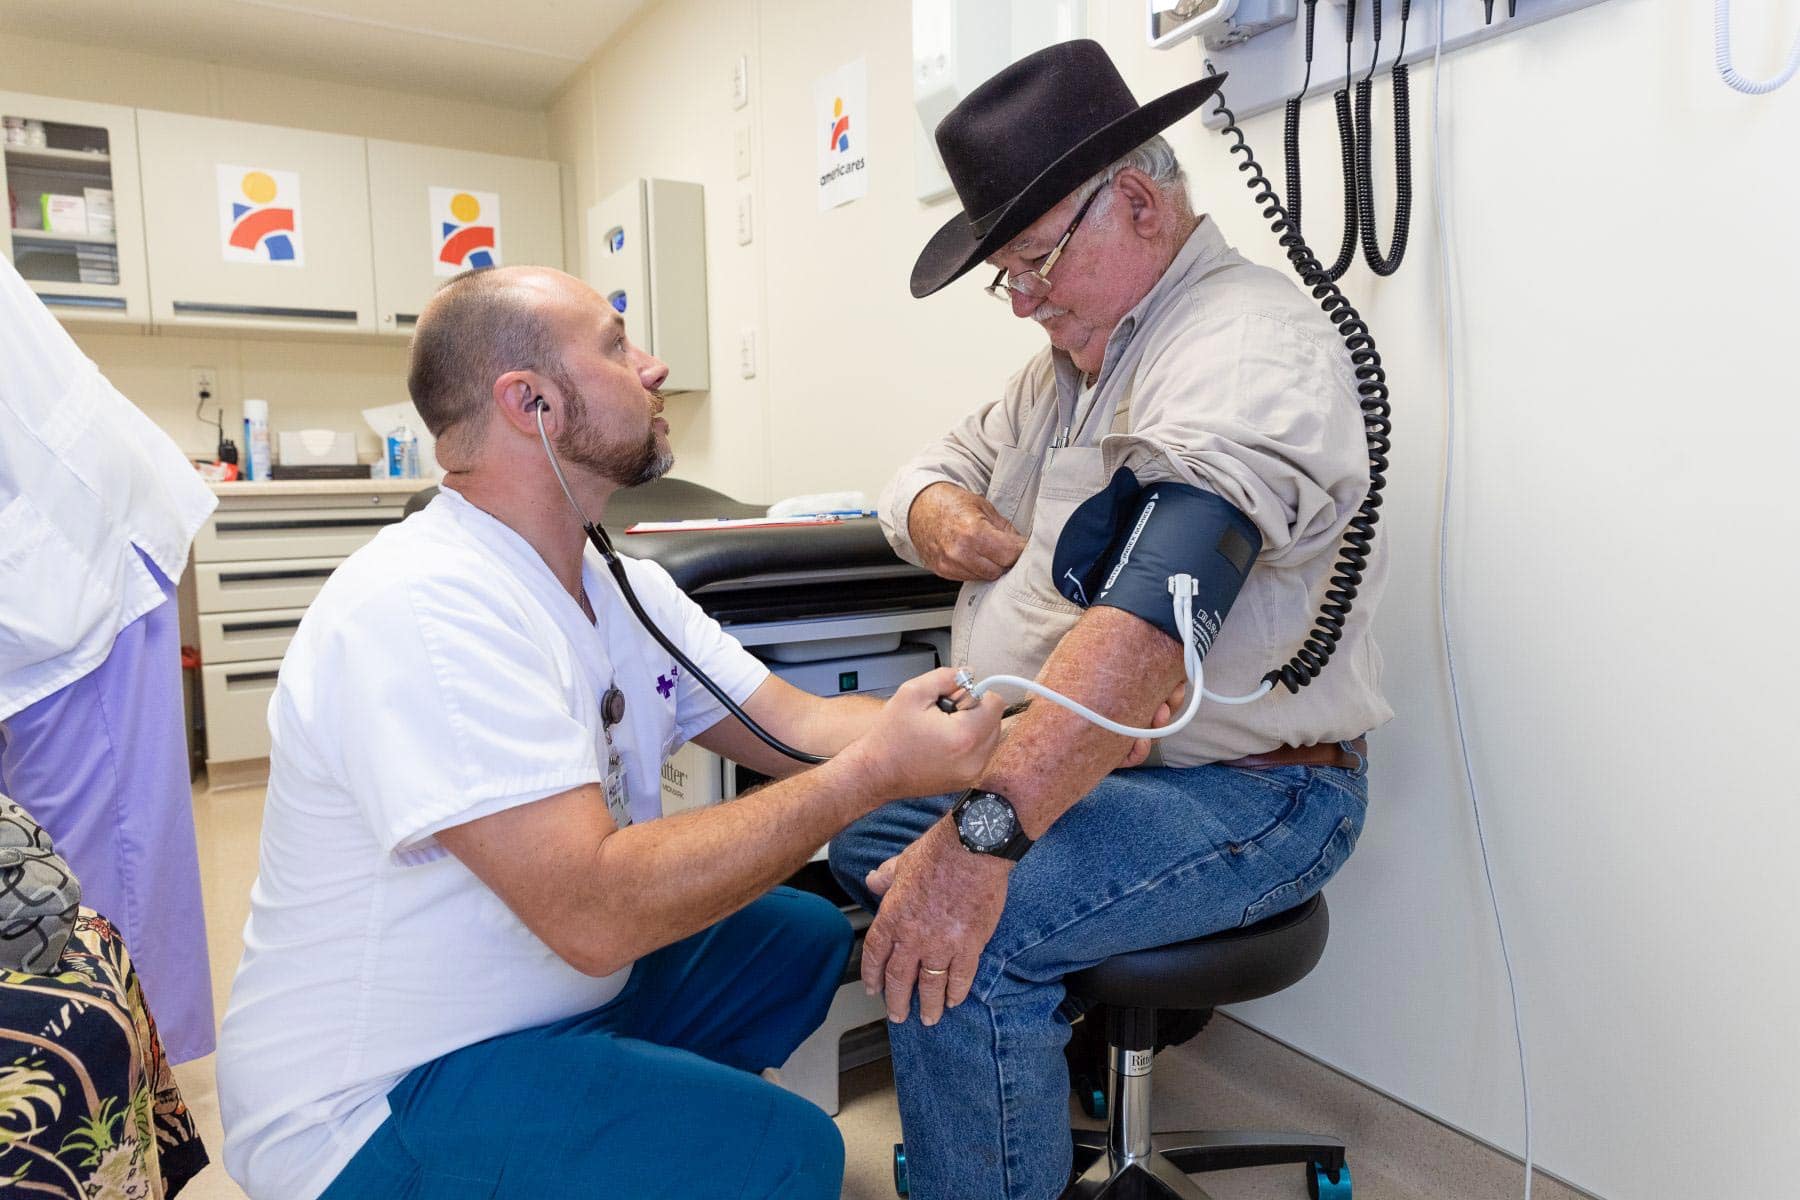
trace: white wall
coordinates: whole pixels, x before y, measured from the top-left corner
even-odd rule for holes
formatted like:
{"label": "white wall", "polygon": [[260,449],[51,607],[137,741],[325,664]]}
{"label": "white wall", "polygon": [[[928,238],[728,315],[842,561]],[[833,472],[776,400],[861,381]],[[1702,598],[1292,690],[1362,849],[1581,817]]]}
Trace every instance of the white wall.
{"label": "white wall", "polygon": [[[1710,4],[1617,0],[1456,55],[1445,64],[1446,171],[1455,239],[1460,454],[1450,583],[1470,741],[1528,1029],[1539,1165],[1611,1200],[1755,1196],[1783,1190],[1781,1152],[1800,1125],[1800,1055],[1790,1028],[1800,995],[1793,955],[1800,904],[1787,877],[1800,824],[1800,786],[1775,757],[1796,722],[1785,688],[1800,664],[1785,616],[1799,583],[1800,507],[1789,481],[1800,436],[1788,333],[1800,256],[1791,218],[1800,210],[1800,83],[1763,100],[1729,94],[1711,71]],[[907,4],[866,0],[669,0],[602,51],[557,107],[558,144],[596,195],[628,175],[666,171],[707,184],[717,392],[693,399],[677,444],[683,473],[753,500],[841,485],[876,490],[898,461],[998,387],[1037,338],[966,283],[924,303],[905,297],[914,254],[954,207],[912,201]],[[1510,1014],[1461,771],[1437,624],[1437,513],[1446,380],[1429,137],[1431,72],[1414,76],[1418,202],[1408,265],[1388,282],[1355,267],[1344,284],[1375,330],[1395,393],[1396,444],[1382,528],[1395,560],[1380,626],[1398,718],[1375,736],[1374,808],[1360,850],[1331,890],[1335,932],[1324,964],[1301,987],[1243,1010],[1248,1020],[1372,1085],[1506,1149],[1523,1150]],[[866,200],[821,215],[813,197],[812,80],[857,55],[869,59],[871,190]],[[1248,254],[1280,262],[1220,138],[1192,120],[1173,132],[1198,199]],[[1201,52],[1142,48],[1138,2],[1090,0],[1091,22],[1142,99],[1195,77]],[[729,129],[748,120],[757,137],[758,248],[736,248],[720,194],[733,192]],[[1792,34],[1791,10],[1739,0],[1740,66],[1766,74]],[[1310,213],[1335,237],[1329,100],[1307,111]],[[741,387],[718,326],[762,328],[767,375]],[[1280,169],[1280,117],[1271,113],[1245,126],[1265,165]],[[751,115],[729,109],[730,57],[752,56]],[[644,93],[652,78],[686,85]]]}
{"label": "white wall", "polygon": [[[548,119],[544,113],[376,88],[321,81],[216,63],[7,35],[0,37],[0,90],[5,90],[532,157],[549,157]],[[269,400],[273,429],[320,427],[357,430],[364,458],[378,454],[378,440],[360,418],[360,408],[405,401],[407,351],[404,339],[326,342],[271,338],[151,334],[92,324],[72,326],[77,341],[111,379],[191,454],[210,456],[217,437],[211,422],[196,420],[189,367],[216,367],[220,388],[207,416],[223,401],[228,435],[241,442],[239,401],[248,396]]]}

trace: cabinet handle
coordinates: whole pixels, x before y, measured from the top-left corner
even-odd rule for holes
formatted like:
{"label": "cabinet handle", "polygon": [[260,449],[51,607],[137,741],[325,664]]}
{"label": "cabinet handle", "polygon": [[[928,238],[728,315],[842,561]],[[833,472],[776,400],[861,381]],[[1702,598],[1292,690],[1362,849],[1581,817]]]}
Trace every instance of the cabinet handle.
{"label": "cabinet handle", "polygon": [[228,672],[225,676],[225,684],[228,689],[240,686],[276,680],[278,676],[278,670],[267,670],[234,674]]}
{"label": "cabinet handle", "polygon": [[355,323],[360,316],[355,310],[341,310],[175,301],[171,307],[177,315],[216,315],[250,317],[270,317],[288,319],[314,320]]}
{"label": "cabinet handle", "polygon": [[277,630],[296,630],[300,622],[299,617],[280,620],[247,622],[222,623],[221,632],[226,635]]}
{"label": "cabinet handle", "polygon": [[311,578],[326,578],[334,571],[334,567],[323,568],[221,573],[219,577],[221,584],[267,580],[297,580]]}
{"label": "cabinet handle", "polygon": [[401,517],[376,516],[372,517],[355,517],[338,519],[326,518],[257,521],[251,520],[231,521],[215,520],[215,530],[220,533],[253,532],[287,530],[320,529],[340,529],[360,527],[381,526],[397,523]]}
{"label": "cabinet handle", "polygon": [[394,324],[398,327],[415,327],[419,319],[419,314],[413,313],[394,313],[393,318]]}
{"label": "cabinet handle", "polygon": [[38,298],[46,305],[114,311],[124,311],[127,307],[127,301],[121,297],[84,296],[53,293],[38,293]]}

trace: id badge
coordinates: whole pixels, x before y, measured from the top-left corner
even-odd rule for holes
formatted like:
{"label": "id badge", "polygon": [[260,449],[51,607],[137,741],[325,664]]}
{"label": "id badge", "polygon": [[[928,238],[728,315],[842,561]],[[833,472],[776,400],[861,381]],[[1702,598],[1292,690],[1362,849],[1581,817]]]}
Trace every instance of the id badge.
{"label": "id badge", "polygon": [[607,746],[607,765],[604,789],[606,803],[617,828],[623,829],[631,823],[626,785],[626,778],[621,758],[613,742],[609,729],[604,734]]}

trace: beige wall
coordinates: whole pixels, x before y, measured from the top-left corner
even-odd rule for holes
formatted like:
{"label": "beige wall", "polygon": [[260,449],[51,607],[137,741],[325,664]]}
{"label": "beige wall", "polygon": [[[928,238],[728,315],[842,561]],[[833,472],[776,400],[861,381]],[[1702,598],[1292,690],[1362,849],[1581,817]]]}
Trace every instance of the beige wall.
{"label": "beige wall", "polygon": [[[6,35],[0,38],[0,89],[529,157],[549,157],[549,125],[545,114],[402,92],[306,79],[233,66]],[[240,418],[238,402],[252,396],[270,401],[272,429],[322,427],[357,430],[363,458],[377,455],[377,438],[360,419],[360,408],[406,400],[404,341],[319,341],[176,335],[120,331],[96,325],[74,325],[75,338],[113,380],[190,453],[209,455],[217,437],[210,422],[196,421],[188,368],[205,365],[217,368],[228,433]]]}
{"label": "beige wall", "polygon": [[[1791,480],[1800,419],[1784,332],[1800,241],[1762,216],[1799,212],[1800,83],[1758,100],[1727,92],[1712,71],[1710,6],[1670,0],[1616,0],[1452,56],[1444,69],[1445,176],[1454,261],[1446,294],[1432,186],[1430,65],[1414,70],[1416,204],[1408,264],[1388,281],[1355,266],[1344,285],[1372,326],[1394,389],[1396,441],[1382,528],[1395,562],[1379,625],[1397,719],[1375,735],[1374,801],[1360,850],[1332,889],[1333,944],[1309,981],[1242,1014],[1286,1042],[1514,1153],[1524,1149],[1511,1017],[1463,776],[1438,620],[1437,554],[1448,366],[1456,366],[1461,461],[1452,498],[1450,601],[1470,744],[1526,1019],[1538,1164],[1614,1200],[1756,1194],[1768,1158],[1800,1124],[1800,1049],[1778,1033],[1800,1002],[1800,971],[1768,946],[1789,944],[1799,912],[1788,879],[1800,818],[1791,782],[1744,747],[1786,744],[1794,720],[1778,688],[1800,665],[1785,628],[1800,576],[1791,556],[1800,522]],[[874,491],[914,447],[990,396],[1039,339],[964,281],[925,303],[906,298],[915,253],[956,206],[913,201],[908,4],[889,0],[666,0],[596,57],[555,109],[556,154],[575,164],[584,205],[627,176],[663,171],[707,185],[717,391],[683,399],[679,471],[752,500],[846,485]],[[859,55],[869,62],[869,197],[821,214],[814,198],[813,80]],[[1247,254],[1282,264],[1221,138],[1191,119],[1172,132],[1198,202]],[[1144,99],[1198,75],[1199,46],[1154,53],[1143,45],[1140,2],[1089,0],[1090,24]],[[1338,198],[1328,100],[1307,107],[1309,210],[1334,239]],[[731,129],[748,126],[756,140],[757,244],[740,250],[730,225]],[[1740,18],[1740,68],[1767,74],[1793,32],[1763,9]],[[752,385],[735,379],[734,330],[758,327],[766,372]],[[1280,114],[1246,122],[1250,142],[1279,179]],[[751,57],[752,108],[729,108],[731,58]],[[1445,300],[1457,302],[1457,350],[1445,358]]]}

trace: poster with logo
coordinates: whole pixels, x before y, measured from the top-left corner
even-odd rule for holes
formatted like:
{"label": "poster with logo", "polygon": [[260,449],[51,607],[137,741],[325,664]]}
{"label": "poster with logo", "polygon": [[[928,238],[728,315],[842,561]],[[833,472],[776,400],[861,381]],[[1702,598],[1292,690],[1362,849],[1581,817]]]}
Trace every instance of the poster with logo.
{"label": "poster with logo", "polygon": [[221,224],[221,251],[225,262],[297,267],[304,266],[300,181],[298,173],[269,168],[216,164]]}
{"label": "poster with logo", "polygon": [[819,79],[815,85],[815,138],[818,149],[819,208],[821,212],[852,202],[868,194],[868,120],[866,59],[858,59]]}
{"label": "poster with logo", "polygon": [[453,276],[469,269],[496,266],[502,263],[500,244],[500,196],[495,193],[434,186],[428,188],[434,275],[441,277]]}

